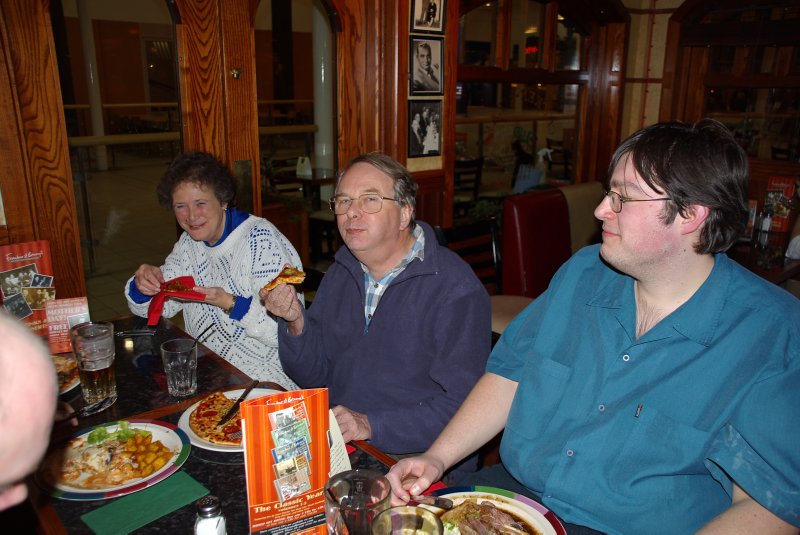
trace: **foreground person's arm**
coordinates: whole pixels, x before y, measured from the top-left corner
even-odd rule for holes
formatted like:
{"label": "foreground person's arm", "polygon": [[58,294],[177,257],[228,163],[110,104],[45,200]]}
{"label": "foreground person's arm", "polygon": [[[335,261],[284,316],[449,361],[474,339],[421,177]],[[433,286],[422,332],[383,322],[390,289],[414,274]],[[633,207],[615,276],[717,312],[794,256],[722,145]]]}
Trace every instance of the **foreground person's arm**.
{"label": "foreground person's arm", "polygon": [[795,534],[800,533],[800,529],[789,524],[773,514],[748,495],[743,489],[734,483],[733,490],[733,498],[731,507],[718,516],[697,533],[704,535],[729,535],[757,533],[767,535]]}
{"label": "foreground person's arm", "polygon": [[403,459],[391,468],[387,476],[392,485],[392,505],[400,505],[409,500],[409,494],[416,495],[421,494],[433,483],[440,479],[445,470],[469,455],[491,439],[504,428],[517,386],[516,382],[494,374],[486,373],[479,380],[452,419],[426,453],[421,456]]}

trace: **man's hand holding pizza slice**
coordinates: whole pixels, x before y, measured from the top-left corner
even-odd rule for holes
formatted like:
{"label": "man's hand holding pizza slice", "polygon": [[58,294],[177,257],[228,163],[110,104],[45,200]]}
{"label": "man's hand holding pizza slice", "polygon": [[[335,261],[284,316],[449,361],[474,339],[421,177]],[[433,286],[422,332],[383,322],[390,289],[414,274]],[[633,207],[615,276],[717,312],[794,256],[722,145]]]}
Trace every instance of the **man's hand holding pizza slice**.
{"label": "man's hand holding pizza slice", "polygon": [[267,311],[274,316],[284,319],[288,325],[289,332],[293,335],[297,335],[303,330],[304,322],[303,306],[298,299],[296,290],[292,285],[302,283],[306,274],[287,264],[274,280],[261,289],[258,295],[263,299]]}

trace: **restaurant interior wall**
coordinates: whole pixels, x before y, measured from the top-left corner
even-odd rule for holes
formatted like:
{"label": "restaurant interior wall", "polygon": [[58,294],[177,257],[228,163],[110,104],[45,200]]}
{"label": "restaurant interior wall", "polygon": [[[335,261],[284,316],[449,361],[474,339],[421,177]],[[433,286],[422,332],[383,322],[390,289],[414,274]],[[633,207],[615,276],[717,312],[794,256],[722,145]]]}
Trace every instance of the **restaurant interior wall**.
{"label": "restaurant interior wall", "polygon": [[[491,196],[510,189],[519,155],[513,146],[520,146],[535,163],[539,158],[538,153],[551,147],[567,157],[568,165],[549,166],[547,180],[562,182],[596,180],[600,178],[598,161],[607,160],[616,144],[621,101],[621,70],[625,64],[623,56],[626,14],[619,4],[594,5],[598,15],[580,9],[575,2],[539,2],[532,0],[513,0],[509,2],[460,2],[470,11],[462,12],[459,24],[459,82],[457,90],[456,155],[463,158],[481,156],[485,159],[483,187]],[[482,213],[482,207],[478,206],[475,213]]]}

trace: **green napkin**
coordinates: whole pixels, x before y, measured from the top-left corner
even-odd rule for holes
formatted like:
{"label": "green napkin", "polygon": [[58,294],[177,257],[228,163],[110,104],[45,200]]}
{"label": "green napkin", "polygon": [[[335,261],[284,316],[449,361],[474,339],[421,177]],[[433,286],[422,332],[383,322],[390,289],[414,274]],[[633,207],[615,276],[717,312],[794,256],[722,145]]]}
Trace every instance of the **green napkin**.
{"label": "green napkin", "polygon": [[179,471],[158,484],[121,498],[109,504],[81,516],[82,520],[98,535],[129,533],[155,520],[192,502],[209,493],[208,489],[184,472]]}

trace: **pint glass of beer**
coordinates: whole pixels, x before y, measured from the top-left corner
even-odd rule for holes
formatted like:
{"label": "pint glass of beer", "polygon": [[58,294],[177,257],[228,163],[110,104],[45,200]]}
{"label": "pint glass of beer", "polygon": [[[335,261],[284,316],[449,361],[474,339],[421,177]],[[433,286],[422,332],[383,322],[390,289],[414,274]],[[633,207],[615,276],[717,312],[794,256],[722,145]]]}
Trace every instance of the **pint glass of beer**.
{"label": "pint glass of beer", "polygon": [[70,332],[73,350],[78,364],[80,380],[85,401],[88,404],[96,403],[108,397],[116,398],[116,387],[114,365],[115,349],[113,324],[106,322],[84,322],[73,327]]}

